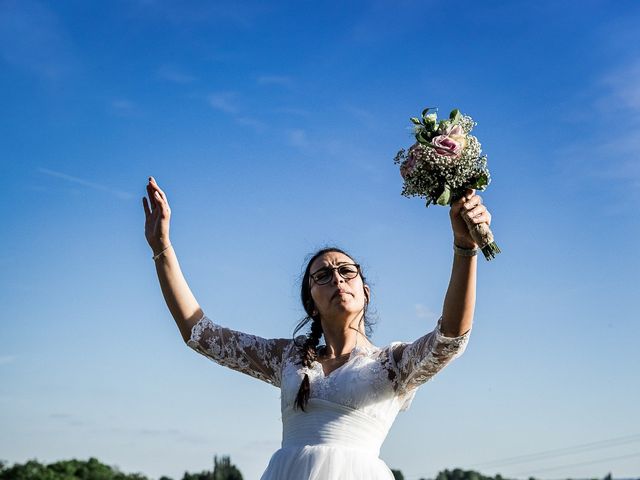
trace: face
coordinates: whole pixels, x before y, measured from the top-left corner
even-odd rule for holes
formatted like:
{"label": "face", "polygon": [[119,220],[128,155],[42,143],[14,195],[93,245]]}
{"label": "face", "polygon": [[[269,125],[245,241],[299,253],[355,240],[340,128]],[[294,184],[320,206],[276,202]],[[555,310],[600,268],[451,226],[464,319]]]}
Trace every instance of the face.
{"label": "face", "polygon": [[[370,293],[368,286],[363,284],[362,278],[359,273],[352,279],[344,279],[338,271],[334,270],[328,283],[319,286],[312,278],[309,279],[311,296],[317,309],[323,321],[349,321],[362,311]],[[339,252],[328,252],[317,258],[312,264],[310,270],[311,275],[326,267],[337,267],[341,265],[355,263],[351,258]]]}

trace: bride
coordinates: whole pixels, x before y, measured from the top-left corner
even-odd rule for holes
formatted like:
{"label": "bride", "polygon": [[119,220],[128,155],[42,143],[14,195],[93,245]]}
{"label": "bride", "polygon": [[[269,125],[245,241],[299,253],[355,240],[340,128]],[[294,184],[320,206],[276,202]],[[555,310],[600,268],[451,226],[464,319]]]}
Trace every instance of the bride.
{"label": "bride", "polygon": [[[307,315],[294,330],[294,338],[266,339],[220,326],[207,317],[193,295],[181,271],[169,238],[170,208],[166,194],[150,176],[147,188],[149,199],[143,197],[146,239],[151,247],[163,296],[186,344],[199,353],[220,364],[269,383],[281,389],[281,408],[283,427],[282,446],[271,458],[260,480],[320,480],[348,478],[355,480],[393,480],[393,473],[379,457],[380,448],[398,412],[408,408],[418,387],[463,353],[469,338],[474,312],[478,246],[470,236],[464,216],[474,223],[491,222],[491,215],[473,189],[450,207],[450,216],[454,239],[454,254],[452,272],[441,315],[434,330],[412,342],[394,342],[384,347],[377,347],[369,341],[367,310],[371,294],[362,270],[354,258],[338,248],[325,248],[315,253],[307,263],[301,286],[302,305]],[[308,323],[311,329],[308,335],[295,336]]]}

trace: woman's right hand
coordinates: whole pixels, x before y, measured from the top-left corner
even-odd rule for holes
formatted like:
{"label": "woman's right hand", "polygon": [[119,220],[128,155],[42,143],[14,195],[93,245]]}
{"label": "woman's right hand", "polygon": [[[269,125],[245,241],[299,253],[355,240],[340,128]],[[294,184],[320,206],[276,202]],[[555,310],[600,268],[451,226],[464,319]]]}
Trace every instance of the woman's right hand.
{"label": "woman's right hand", "polygon": [[145,213],[145,236],[155,255],[170,245],[169,234],[169,227],[171,211],[165,194],[159,187],[153,177],[149,177],[149,184],[146,186],[149,197],[149,201],[143,196],[143,206]]}

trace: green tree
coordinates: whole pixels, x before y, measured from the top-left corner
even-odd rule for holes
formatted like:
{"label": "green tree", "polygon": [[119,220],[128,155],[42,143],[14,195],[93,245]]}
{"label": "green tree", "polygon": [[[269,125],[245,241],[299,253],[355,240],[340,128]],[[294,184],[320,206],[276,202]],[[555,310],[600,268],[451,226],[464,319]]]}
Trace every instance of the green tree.
{"label": "green tree", "polygon": [[213,480],[243,480],[242,475],[235,465],[231,464],[229,456],[223,456],[219,461],[217,455],[214,458],[214,465]]}
{"label": "green tree", "polygon": [[396,470],[392,469],[391,471],[393,475],[395,480],[404,480],[404,476],[400,470]]}

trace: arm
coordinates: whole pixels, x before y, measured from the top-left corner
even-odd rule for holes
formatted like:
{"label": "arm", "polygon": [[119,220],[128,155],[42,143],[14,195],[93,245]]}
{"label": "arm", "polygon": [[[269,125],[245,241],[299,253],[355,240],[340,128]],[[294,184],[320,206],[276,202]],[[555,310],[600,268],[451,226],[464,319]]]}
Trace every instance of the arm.
{"label": "arm", "polygon": [[454,255],[452,271],[450,281],[443,305],[442,331],[445,336],[452,337],[456,337],[465,333],[471,329],[474,315],[476,292],[477,255],[472,257],[466,257]]}
{"label": "arm", "polygon": [[[194,296],[187,283],[183,275],[176,255],[172,245],[156,260],[156,270],[163,295],[168,308],[176,323],[183,339],[185,343],[190,339],[192,329],[204,313]],[[167,247],[162,247],[156,253],[154,250],[154,255],[161,251]]]}
{"label": "arm", "polygon": [[[471,329],[474,315],[476,295],[477,256],[469,257],[454,255],[452,272],[443,307],[442,331],[446,336],[455,337],[460,336]],[[450,215],[455,245],[464,248],[478,248],[478,246],[470,235],[467,221],[474,224],[491,222],[491,215],[482,203],[482,198],[475,194],[475,190],[468,188],[466,195],[451,205]]]}
{"label": "arm", "polygon": [[[412,343],[400,343],[393,346],[390,356],[393,381],[395,390],[400,393],[406,393],[427,381],[454,359],[460,356],[466,348],[470,334],[473,320],[476,295],[477,256],[469,257],[454,255],[451,278],[444,302],[442,314],[435,329]],[[474,190],[469,189],[463,197],[451,206],[450,213],[455,245],[464,248],[478,248],[470,234],[464,216],[474,223],[490,222],[491,216]]]}
{"label": "arm", "polygon": [[186,343],[189,347],[218,364],[232,369],[279,387],[281,382],[283,357],[287,347],[293,341],[288,339],[268,339],[223,327],[211,321],[204,313],[192,330],[190,338]]}
{"label": "arm", "polygon": [[166,195],[159,187],[153,178],[149,176],[149,182],[146,187],[149,197],[149,201],[143,196],[143,205],[145,213],[145,235],[155,257],[156,270],[165,301],[172,315],[185,342],[189,340],[191,330],[203,313],[199,305],[191,291],[182,273],[174,250],[169,239],[169,229],[171,210]]}
{"label": "arm", "polygon": [[146,217],[145,234],[154,254],[156,270],[164,298],[186,344],[194,350],[219,364],[247,374],[277,386],[280,386],[282,360],[285,347],[291,342],[286,339],[267,339],[222,327],[212,322],[203,312],[191,291],[182,273],[174,250],[169,240],[169,220],[171,211],[165,194],[151,177],[147,187],[153,212],[149,207],[146,197],[142,199]]}

